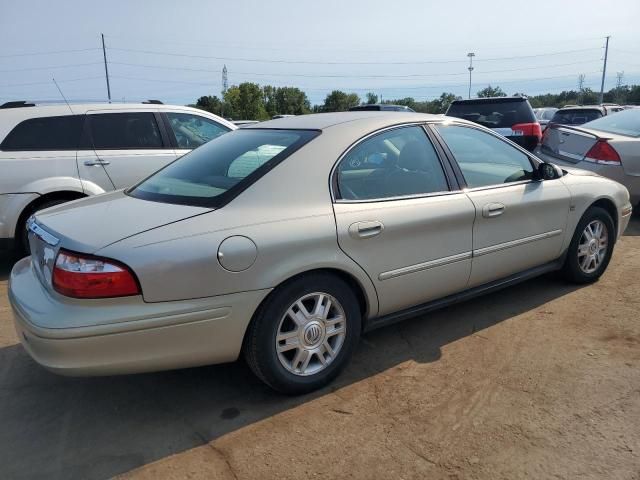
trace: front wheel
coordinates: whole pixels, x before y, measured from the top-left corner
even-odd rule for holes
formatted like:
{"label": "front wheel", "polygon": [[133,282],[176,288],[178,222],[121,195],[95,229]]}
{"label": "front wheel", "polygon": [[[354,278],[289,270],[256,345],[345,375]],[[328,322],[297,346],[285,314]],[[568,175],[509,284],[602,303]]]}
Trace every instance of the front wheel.
{"label": "front wheel", "polygon": [[245,358],[253,372],[262,380],[277,391],[289,394],[302,394],[324,386],[336,377],[348,362],[359,338],[361,325],[361,315],[357,299],[348,284],[334,275],[319,273],[304,276],[276,289],[256,314],[247,332],[244,345]]}
{"label": "front wheel", "polygon": [[576,283],[589,283],[597,281],[607,268],[612,254],[616,236],[613,220],[607,211],[598,207],[592,207],[587,210],[578,224],[568,250],[563,272],[567,279]]}

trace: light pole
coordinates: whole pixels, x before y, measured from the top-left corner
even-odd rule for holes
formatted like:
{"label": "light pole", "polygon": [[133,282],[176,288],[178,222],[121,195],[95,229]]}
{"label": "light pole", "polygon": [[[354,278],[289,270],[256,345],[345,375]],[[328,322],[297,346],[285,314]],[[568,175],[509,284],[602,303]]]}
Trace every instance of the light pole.
{"label": "light pole", "polygon": [[474,68],[473,65],[473,58],[475,55],[475,53],[471,52],[466,55],[469,57],[469,68],[468,66],[469,74],[469,86],[468,97],[470,100],[471,96],[471,92],[472,72]]}

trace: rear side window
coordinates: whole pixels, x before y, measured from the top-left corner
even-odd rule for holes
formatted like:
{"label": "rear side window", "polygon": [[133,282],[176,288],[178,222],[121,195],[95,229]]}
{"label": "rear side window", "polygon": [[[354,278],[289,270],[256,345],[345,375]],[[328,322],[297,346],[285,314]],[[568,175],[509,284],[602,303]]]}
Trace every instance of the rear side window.
{"label": "rear side window", "polygon": [[11,131],[0,145],[0,149],[16,151],[49,150],[77,150],[82,132],[83,116],[79,115],[32,118],[20,123]]}
{"label": "rear side window", "polygon": [[394,129],[373,136],[365,140],[352,149],[341,161],[337,169],[337,182],[340,198],[348,200],[373,200],[429,194],[448,190],[448,184],[436,151],[421,127],[412,126]]}
{"label": "rear side window", "polygon": [[192,114],[167,112],[167,116],[177,142],[178,148],[185,149],[193,149],[229,131],[229,129],[208,118]]}
{"label": "rear side window", "polygon": [[602,117],[603,116],[601,111],[595,109],[591,110],[585,109],[577,109],[575,110],[565,110],[556,112],[551,121],[553,123],[558,123],[566,125],[581,125],[585,123]]}
{"label": "rear side window", "polygon": [[514,124],[523,123],[531,123],[536,122],[536,118],[531,107],[527,101],[511,101],[477,102],[453,102],[445,115],[465,119],[489,128],[511,128]]}
{"label": "rear side window", "polygon": [[93,143],[96,149],[158,149],[163,147],[162,138],[154,114],[149,112],[133,112],[127,113],[92,114],[88,116]]}
{"label": "rear side window", "polygon": [[225,204],[296,150],[317,136],[319,131],[301,130],[239,129],[217,138],[185,155],[131,189],[127,193],[134,197],[154,201],[217,208]]}

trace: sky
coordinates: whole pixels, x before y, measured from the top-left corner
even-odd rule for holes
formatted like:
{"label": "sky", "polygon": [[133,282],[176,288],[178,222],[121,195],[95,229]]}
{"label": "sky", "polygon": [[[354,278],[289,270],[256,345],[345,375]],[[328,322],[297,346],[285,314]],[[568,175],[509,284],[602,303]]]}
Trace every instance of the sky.
{"label": "sky", "polygon": [[0,102],[12,100],[61,101],[61,96],[51,78],[55,78],[65,96],[72,101],[106,101],[107,95],[101,37],[104,33],[112,100],[133,102],[152,98],[175,104],[194,103],[201,95],[220,95],[222,88],[221,69],[227,65],[229,86],[249,81],[263,85],[296,86],[305,91],[313,104],[321,104],[329,91],[339,89],[365,96],[370,90],[385,99],[410,97],[427,101],[447,91],[467,98],[469,86],[468,52],[475,52],[471,95],[491,83],[511,94],[518,92],[532,95],[578,88],[578,75],[585,74],[584,86],[599,91],[603,64],[605,36],[611,35],[604,91],[616,86],[617,72],[624,72],[622,84],[640,84],[640,0],[540,0],[532,2],[461,0],[371,0],[361,1],[339,0],[234,0],[230,1],[180,0],[58,0],[52,1],[0,0]]}

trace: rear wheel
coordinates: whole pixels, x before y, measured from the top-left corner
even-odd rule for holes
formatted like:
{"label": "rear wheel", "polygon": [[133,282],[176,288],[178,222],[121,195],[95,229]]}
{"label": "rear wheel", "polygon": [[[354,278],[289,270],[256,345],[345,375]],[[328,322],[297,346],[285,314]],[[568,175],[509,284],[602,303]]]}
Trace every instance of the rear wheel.
{"label": "rear wheel", "polygon": [[607,268],[612,254],[615,241],[615,228],[612,218],[606,210],[598,207],[591,207],[583,216],[576,229],[569,247],[563,271],[566,278],[577,283],[589,283],[597,281]]}
{"label": "rear wheel", "polygon": [[278,288],[258,311],[249,328],[245,339],[244,352],[247,362],[254,373],[275,390],[289,394],[301,394],[320,388],[335,378],[348,362],[360,335],[361,315],[357,299],[349,286],[341,279],[330,274],[318,273],[302,277]]}
{"label": "rear wheel", "polygon": [[20,219],[16,228],[16,232],[15,236],[16,240],[16,252],[21,255],[29,256],[29,250],[28,235],[26,225],[28,218],[32,215],[37,212],[53,206],[71,201],[72,199],[56,199],[54,200],[49,200],[31,207],[21,215]]}

